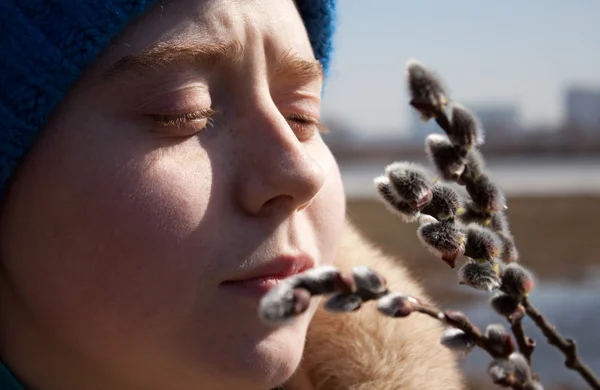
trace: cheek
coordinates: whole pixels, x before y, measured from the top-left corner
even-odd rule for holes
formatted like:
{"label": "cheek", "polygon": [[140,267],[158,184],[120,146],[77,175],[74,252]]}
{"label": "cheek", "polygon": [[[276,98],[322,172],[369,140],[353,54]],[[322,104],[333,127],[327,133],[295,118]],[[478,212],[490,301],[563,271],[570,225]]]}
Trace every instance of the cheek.
{"label": "cheek", "polygon": [[321,190],[313,201],[310,207],[310,213],[313,224],[313,231],[320,248],[321,255],[320,264],[332,264],[336,255],[345,221],[346,205],[345,195],[340,172],[336,162],[328,149],[326,153],[327,178]]}
{"label": "cheek", "polygon": [[[63,333],[72,332],[96,333],[99,339],[114,340],[125,334],[131,336],[165,331],[165,327],[183,317],[199,296],[200,276],[211,275],[211,265],[197,258],[201,254],[210,257],[210,245],[189,238],[201,227],[210,195],[211,169],[208,157],[199,155],[198,149],[182,145],[154,154],[117,144],[112,140],[110,149],[97,144],[92,148],[59,147],[52,143],[43,146],[25,166],[9,200],[8,235],[2,235],[12,242],[6,246],[9,272],[34,310]],[[56,160],[57,150],[63,158]],[[188,154],[195,152],[193,160]],[[75,337],[83,339],[84,334]]]}

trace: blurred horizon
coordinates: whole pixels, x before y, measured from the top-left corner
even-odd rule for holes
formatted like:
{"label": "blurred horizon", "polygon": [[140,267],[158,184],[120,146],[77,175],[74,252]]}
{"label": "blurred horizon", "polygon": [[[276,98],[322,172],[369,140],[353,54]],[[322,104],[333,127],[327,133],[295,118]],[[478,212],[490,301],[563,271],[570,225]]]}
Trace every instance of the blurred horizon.
{"label": "blurred horizon", "polygon": [[570,90],[582,90],[600,94],[600,25],[596,22],[600,14],[600,2],[591,0],[572,2],[550,2],[539,0],[521,2],[514,0],[496,3],[480,3],[463,0],[448,2],[427,0],[416,2],[380,0],[367,3],[360,0],[338,1],[339,17],[333,61],[323,100],[323,117],[325,121],[334,121],[353,135],[364,137],[409,136],[414,130],[414,119],[408,105],[404,76],[404,65],[409,58],[417,58],[441,75],[448,87],[453,99],[466,105],[486,109],[510,109],[523,130],[534,128],[553,128],[564,124],[567,119],[566,100]]}

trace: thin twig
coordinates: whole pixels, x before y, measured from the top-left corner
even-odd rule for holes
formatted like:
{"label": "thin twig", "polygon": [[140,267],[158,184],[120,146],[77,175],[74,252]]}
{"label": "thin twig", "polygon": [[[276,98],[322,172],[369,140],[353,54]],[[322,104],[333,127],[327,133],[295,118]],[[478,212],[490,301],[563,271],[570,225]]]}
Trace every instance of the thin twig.
{"label": "thin twig", "polygon": [[566,339],[561,336],[557,330],[529,301],[526,297],[521,300],[527,314],[540,329],[550,344],[558,348],[566,356],[565,366],[570,369],[577,371],[590,386],[595,390],[600,390],[600,382],[588,365],[582,361],[577,352],[575,341],[571,339]]}
{"label": "thin twig", "polygon": [[531,366],[531,358],[536,345],[534,340],[525,335],[524,328],[523,329],[522,319],[518,319],[511,322],[511,329],[514,335],[520,350]]}
{"label": "thin twig", "polygon": [[522,318],[518,318],[513,321],[508,320],[511,324],[511,330],[514,335],[521,353],[525,358],[529,364],[532,369],[532,375],[534,379],[539,381],[540,377],[537,373],[533,371],[532,359],[532,355],[535,349],[536,343],[532,338],[528,337],[525,333],[522,322]]}
{"label": "thin twig", "polygon": [[[415,305],[415,310],[421,313],[426,314],[448,325],[461,330],[465,333],[470,336],[476,345],[484,350],[494,358],[500,358],[507,357],[503,354],[499,353],[487,337],[483,334],[479,328],[471,323],[467,317],[458,312],[448,311],[445,312],[438,309],[433,306],[425,304]],[[459,316],[452,315],[457,312]]]}
{"label": "thin twig", "polygon": [[[499,352],[491,340],[483,334],[479,328],[471,323],[469,319],[463,313],[455,311],[442,311],[433,306],[424,303],[420,303],[414,306],[414,310],[427,315],[448,325],[459,329],[469,336],[477,346],[487,352],[492,358],[508,358],[504,353]],[[511,378],[504,384],[516,390],[524,390],[523,384],[515,378]]]}

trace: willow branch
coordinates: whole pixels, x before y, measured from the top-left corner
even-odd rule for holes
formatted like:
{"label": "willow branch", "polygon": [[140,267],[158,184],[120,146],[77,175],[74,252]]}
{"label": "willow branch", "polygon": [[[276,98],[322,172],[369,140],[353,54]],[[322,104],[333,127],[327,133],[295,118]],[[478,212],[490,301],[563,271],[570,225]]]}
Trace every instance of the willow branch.
{"label": "willow branch", "polygon": [[588,365],[583,362],[578,354],[575,341],[571,339],[566,339],[560,335],[558,331],[529,301],[526,297],[521,300],[527,314],[542,332],[550,344],[554,346],[562,352],[566,356],[565,366],[570,369],[578,372],[589,385],[595,390],[600,390],[600,382]]}
{"label": "willow branch", "polygon": [[520,351],[531,365],[531,358],[534,351],[536,345],[534,340],[527,336],[525,334],[521,318],[516,320],[511,322],[511,330],[513,333],[517,342]]}

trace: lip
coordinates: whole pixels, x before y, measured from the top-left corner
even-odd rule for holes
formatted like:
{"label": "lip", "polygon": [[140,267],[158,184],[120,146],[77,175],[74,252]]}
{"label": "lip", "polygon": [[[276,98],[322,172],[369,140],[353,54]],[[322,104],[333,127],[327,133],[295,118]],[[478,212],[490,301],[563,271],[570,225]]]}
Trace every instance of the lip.
{"label": "lip", "polygon": [[221,283],[221,286],[229,290],[248,296],[254,297],[263,295],[273,287],[292,276],[303,272],[315,266],[315,261],[309,256],[304,253],[299,255],[287,255],[279,256],[253,269],[249,270],[244,274]]}

